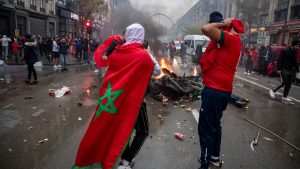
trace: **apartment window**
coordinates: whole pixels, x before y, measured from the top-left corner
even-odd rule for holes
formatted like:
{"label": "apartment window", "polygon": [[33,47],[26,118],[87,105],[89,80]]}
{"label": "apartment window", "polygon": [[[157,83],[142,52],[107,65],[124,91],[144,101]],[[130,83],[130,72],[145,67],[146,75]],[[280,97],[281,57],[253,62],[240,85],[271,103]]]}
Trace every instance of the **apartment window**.
{"label": "apartment window", "polygon": [[48,3],[49,1],[50,11],[52,11],[53,13],[54,9],[54,4],[53,0],[49,0]]}
{"label": "apartment window", "polygon": [[288,10],[286,9],[281,10],[275,11],[275,15],[274,22],[282,22],[286,21],[287,17]]}
{"label": "apartment window", "polygon": [[291,20],[295,20],[300,19],[300,5],[295,5],[297,6],[292,6],[291,9]]}
{"label": "apartment window", "polygon": [[30,3],[32,6],[35,6],[36,2],[35,0],[31,0]]}
{"label": "apartment window", "polygon": [[40,8],[44,8],[45,10],[45,0],[40,0]]}

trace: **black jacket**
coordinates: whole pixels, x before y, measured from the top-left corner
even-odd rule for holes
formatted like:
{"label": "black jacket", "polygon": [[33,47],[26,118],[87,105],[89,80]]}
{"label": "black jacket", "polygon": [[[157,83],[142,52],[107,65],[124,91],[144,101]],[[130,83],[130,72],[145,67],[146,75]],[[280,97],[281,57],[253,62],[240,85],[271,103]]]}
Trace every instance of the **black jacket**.
{"label": "black jacket", "polygon": [[37,61],[37,54],[36,47],[34,46],[26,46],[25,44],[24,53],[24,58],[26,62],[26,64],[35,64]]}
{"label": "black jacket", "polygon": [[289,48],[283,50],[280,55],[278,61],[277,66],[278,70],[283,70],[281,69],[290,70],[295,69],[298,73],[299,71],[299,67],[297,63],[297,51],[293,48],[289,47]]}

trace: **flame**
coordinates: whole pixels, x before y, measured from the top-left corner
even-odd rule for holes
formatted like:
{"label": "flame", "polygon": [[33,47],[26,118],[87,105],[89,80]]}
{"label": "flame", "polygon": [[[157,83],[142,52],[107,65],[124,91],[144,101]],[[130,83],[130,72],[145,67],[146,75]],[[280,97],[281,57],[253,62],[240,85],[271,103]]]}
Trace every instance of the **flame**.
{"label": "flame", "polygon": [[195,67],[193,67],[193,75],[196,76],[198,75],[197,68]]}
{"label": "flame", "polygon": [[[171,67],[167,62],[165,59],[161,59],[159,62],[160,68],[162,70],[164,68],[168,69],[172,74],[173,71]],[[161,70],[161,74],[158,76],[154,77],[155,79],[159,79],[165,75]]]}

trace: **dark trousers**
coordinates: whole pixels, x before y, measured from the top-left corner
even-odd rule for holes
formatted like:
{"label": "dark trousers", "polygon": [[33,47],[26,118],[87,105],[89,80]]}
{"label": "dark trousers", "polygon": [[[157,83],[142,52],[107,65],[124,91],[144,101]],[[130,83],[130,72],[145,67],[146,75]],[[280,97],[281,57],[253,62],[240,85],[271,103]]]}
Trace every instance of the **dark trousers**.
{"label": "dark trousers", "polygon": [[123,154],[122,155],[122,159],[124,159],[130,162],[131,162],[140,150],[149,133],[149,127],[147,113],[146,107],[146,103],[144,102],[143,102],[140,110],[139,113],[137,121],[135,125],[136,134],[131,144],[130,145],[128,144]]}
{"label": "dark trousers", "polygon": [[252,72],[253,62],[252,60],[247,60],[246,65],[246,71],[247,73],[251,73]]}
{"label": "dark trousers", "polygon": [[284,86],[284,88],[283,97],[287,97],[289,93],[289,92],[293,81],[294,82],[296,78],[296,70],[293,69],[289,70],[283,69],[281,72],[281,83],[278,87],[273,90],[275,92],[280,89],[280,88]]}
{"label": "dark trousers", "polygon": [[34,77],[34,80],[37,80],[37,75],[36,71],[34,67],[34,64],[28,64],[28,80],[32,79],[31,78],[32,73]]}
{"label": "dark trousers", "polygon": [[230,98],[230,93],[229,93],[214,89],[205,87],[202,91],[201,95],[202,101],[198,126],[198,133],[200,137],[201,159],[201,165],[208,167],[210,161],[212,156],[218,158],[220,157],[220,151],[222,131],[221,125],[221,121],[222,113],[226,108],[228,102]]}

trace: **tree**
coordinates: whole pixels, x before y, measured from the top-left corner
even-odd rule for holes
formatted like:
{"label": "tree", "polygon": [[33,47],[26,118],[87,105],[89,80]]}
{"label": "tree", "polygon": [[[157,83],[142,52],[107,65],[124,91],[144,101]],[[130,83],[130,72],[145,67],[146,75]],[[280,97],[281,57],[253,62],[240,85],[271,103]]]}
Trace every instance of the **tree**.
{"label": "tree", "polygon": [[252,29],[255,25],[253,24],[257,22],[257,15],[259,11],[259,0],[250,0],[252,1],[246,0],[237,0],[237,6],[241,15],[241,19],[245,22],[248,27],[246,26],[246,33],[248,30],[248,38],[250,43],[251,41],[251,27]]}
{"label": "tree", "polygon": [[74,3],[75,4],[77,9],[78,9],[78,13],[80,17],[79,20],[78,28],[84,29],[83,28],[84,24],[87,19],[91,20],[92,21],[95,19],[102,21],[103,21],[108,14],[109,12],[109,4],[105,1],[107,0],[75,0]]}

